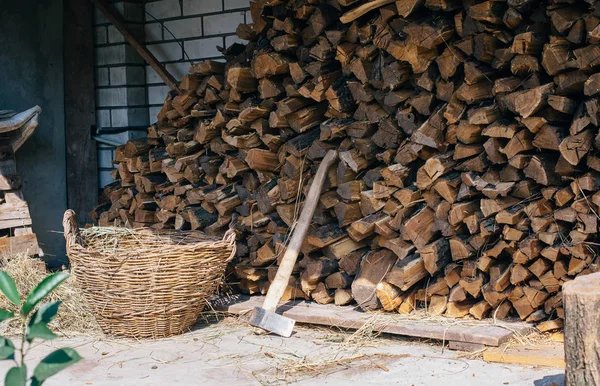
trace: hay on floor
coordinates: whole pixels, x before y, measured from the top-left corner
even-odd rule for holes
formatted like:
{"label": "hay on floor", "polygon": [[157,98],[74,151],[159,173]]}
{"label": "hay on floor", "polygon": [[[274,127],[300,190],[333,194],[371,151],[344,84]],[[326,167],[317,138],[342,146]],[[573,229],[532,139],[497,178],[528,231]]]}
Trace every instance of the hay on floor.
{"label": "hay on floor", "polygon": [[[81,334],[93,334],[101,332],[92,314],[87,307],[81,291],[77,288],[74,277],[72,275],[60,285],[44,302],[55,301],[62,301],[57,317],[49,326],[59,335],[66,336]],[[39,259],[31,258],[26,255],[17,255],[15,256],[3,256],[0,262],[0,269],[6,272],[13,278],[22,297],[26,296],[33,288],[49,274],[46,270],[43,262]],[[8,322],[0,323],[0,335],[13,335],[20,334],[19,323],[18,319]],[[6,297],[0,294],[0,309],[7,309],[16,313],[17,307],[10,303]]]}

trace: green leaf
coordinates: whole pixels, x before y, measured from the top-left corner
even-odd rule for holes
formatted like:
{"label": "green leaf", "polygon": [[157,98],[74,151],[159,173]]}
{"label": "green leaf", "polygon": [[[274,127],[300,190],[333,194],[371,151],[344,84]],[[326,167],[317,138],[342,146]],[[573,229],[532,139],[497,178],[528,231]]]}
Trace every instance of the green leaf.
{"label": "green leaf", "polygon": [[57,272],[47,277],[43,280],[31,291],[22,307],[21,312],[24,315],[28,315],[38,303],[42,300],[48,295],[59,285],[66,279],[70,276],[64,272]]}
{"label": "green leaf", "polygon": [[13,279],[4,271],[0,271],[0,291],[15,305],[19,306],[21,301],[17,288]]}
{"label": "green leaf", "polygon": [[14,313],[11,312],[7,310],[1,309],[0,310],[0,322],[10,319],[14,317]]}
{"label": "green leaf", "polygon": [[59,306],[61,305],[62,301],[52,302],[46,303],[41,305],[31,318],[29,322],[29,326],[42,322],[46,323],[50,323],[54,319],[57,314]]}
{"label": "green leaf", "polygon": [[26,337],[27,341],[31,343],[35,338],[39,339],[52,340],[56,338],[56,335],[50,330],[46,324],[42,322],[43,323],[38,323],[28,327]]}
{"label": "green leaf", "polygon": [[33,375],[38,385],[41,385],[45,380],[82,359],[78,353],[71,348],[64,348],[57,350],[45,357],[37,366],[34,371]]}
{"label": "green leaf", "polygon": [[5,379],[5,386],[25,386],[26,382],[27,372],[26,367],[24,365],[20,367],[16,366],[11,368],[7,373]]}
{"label": "green leaf", "polygon": [[13,359],[14,359],[14,352],[15,352],[13,343],[10,340],[3,337],[0,337],[0,360]]}
{"label": "green leaf", "polygon": [[48,328],[47,324],[53,320],[57,314],[61,301],[53,302],[42,304],[36,312],[34,313],[29,322],[26,337],[27,341],[31,343],[36,338],[50,340],[55,339],[56,335]]}

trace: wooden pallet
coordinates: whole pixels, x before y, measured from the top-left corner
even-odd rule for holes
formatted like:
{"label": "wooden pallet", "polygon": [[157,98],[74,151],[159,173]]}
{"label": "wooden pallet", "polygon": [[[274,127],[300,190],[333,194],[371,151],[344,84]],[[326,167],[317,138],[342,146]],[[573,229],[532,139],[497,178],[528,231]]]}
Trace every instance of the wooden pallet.
{"label": "wooden pallet", "polygon": [[37,238],[32,229],[32,222],[28,205],[21,190],[22,180],[17,170],[14,153],[32,134],[38,124],[38,116],[41,110],[38,106],[16,115],[5,111],[0,111],[0,255],[11,256],[19,254],[38,255],[43,254],[38,244]]}
{"label": "wooden pallet", "polygon": [[0,149],[0,254],[10,256],[21,254],[37,255],[41,253],[36,236],[33,232],[29,208],[21,189],[21,180],[16,171],[14,156],[9,153],[3,153]]}
{"label": "wooden pallet", "polygon": [[[417,321],[401,315],[389,313],[365,313],[351,306],[322,305],[314,302],[300,301],[288,301],[279,306],[277,312],[300,323],[310,324],[357,330],[369,323],[373,324],[372,330],[383,333],[428,339],[442,340],[449,343],[450,348],[469,351],[487,346],[492,346],[496,347],[509,340],[515,334],[526,334],[531,331],[532,325],[522,322],[502,322],[497,325],[493,325],[488,321],[478,321],[459,319],[446,319],[436,318],[436,321]],[[214,306],[215,310],[240,315],[248,313],[255,307],[261,307],[265,297],[259,296],[251,297],[237,294],[235,297],[218,301]]]}

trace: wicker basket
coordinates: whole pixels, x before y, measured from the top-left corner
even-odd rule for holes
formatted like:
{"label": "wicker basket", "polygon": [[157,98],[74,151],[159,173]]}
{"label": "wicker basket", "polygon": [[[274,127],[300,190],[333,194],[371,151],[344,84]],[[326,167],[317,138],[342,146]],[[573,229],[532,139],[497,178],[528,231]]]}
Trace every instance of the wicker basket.
{"label": "wicker basket", "polygon": [[229,230],[223,239],[208,236],[199,232],[184,232],[102,227],[79,230],[76,224],[75,213],[68,209],[63,220],[68,253],[74,275],[92,309],[101,328],[108,335],[141,338],[161,338],[183,333],[193,325],[206,305],[209,298],[215,294],[224,275],[225,267],[235,254],[235,233]]}

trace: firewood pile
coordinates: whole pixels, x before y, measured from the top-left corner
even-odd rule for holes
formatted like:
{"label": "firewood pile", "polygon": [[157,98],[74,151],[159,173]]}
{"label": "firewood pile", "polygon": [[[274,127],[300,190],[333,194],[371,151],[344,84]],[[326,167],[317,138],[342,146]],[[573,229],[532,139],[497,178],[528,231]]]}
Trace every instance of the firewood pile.
{"label": "firewood pile", "polygon": [[431,313],[457,317],[516,316],[552,329],[561,325],[563,314],[561,285],[577,276],[597,270],[598,216],[600,208],[600,136],[598,132],[600,79],[600,11],[596,1],[538,1],[376,0],[365,4],[351,0],[270,1],[251,3],[252,24],[239,25],[238,36],[250,42],[223,50],[227,63],[208,61],[193,65],[181,82],[179,93],[172,90],[146,139],[133,140],[117,149],[115,182],[104,189],[108,200],[91,213],[103,225],[203,230],[214,235],[224,232],[230,223],[239,231],[238,259],[234,269],[242,292],[265,294],[318,163],[329,149],[338,149],[340,161],[331,168],[296,270],[285,296],[341,305],[355,302],[366,311],[381,308],[406,314],[422,304]]}

